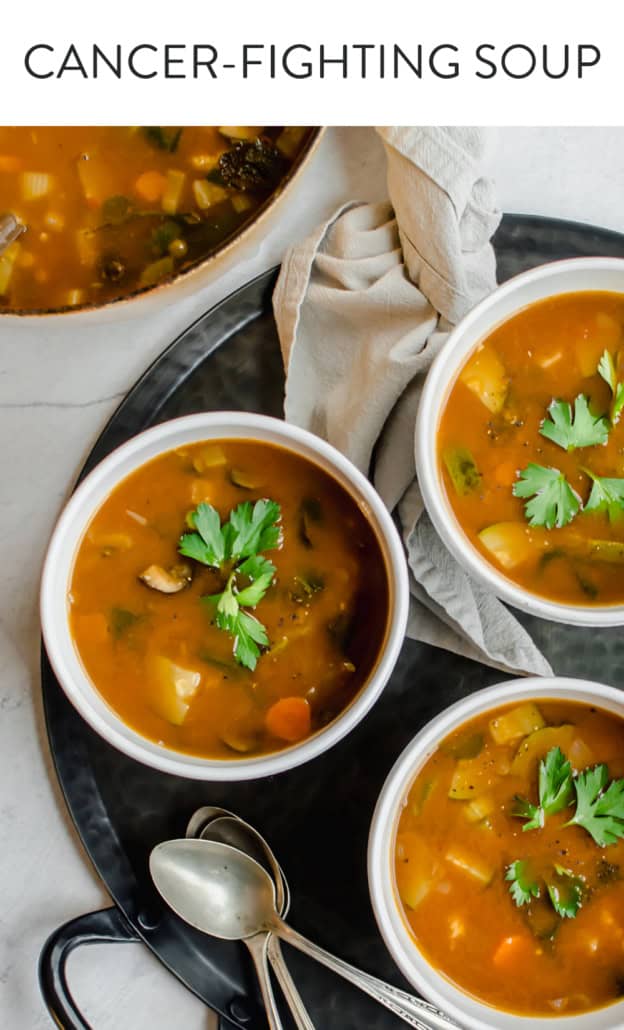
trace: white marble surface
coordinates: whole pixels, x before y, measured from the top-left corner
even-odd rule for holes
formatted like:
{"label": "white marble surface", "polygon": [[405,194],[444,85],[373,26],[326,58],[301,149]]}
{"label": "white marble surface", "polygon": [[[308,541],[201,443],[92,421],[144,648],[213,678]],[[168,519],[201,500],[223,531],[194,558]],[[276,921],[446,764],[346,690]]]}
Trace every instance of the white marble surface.
{"label": "white marble surface", "polygon": [[[377,198],[384,194],[383,153],[371,129],[329,129],[313,162],[299,182],[267,238],[253,240],[197,294],[156,314],[146,313],[115,326],[62,323],[53,329],[0,326],[0,561],[3,585],[0,599],[0,821],[2,895],[0,913],[0,1025],[15,1030],[40,1030],[51,1025],[38,993],[36,967],[38,952],[49,931],[72,916],[107,905],[107,896],[91,868],[65,812],[50,762],[42,716],[38,669],[37,591],[41,560],[52,525],[86,453],[112,410],[145,367],[182,328],[231,290],[278,261],[285,248],[342,201],[352,197]],[[624,232],[624,205],[620,199],[624,174],[624,129],[522,129],[493,129],[487,164],[497,182],[502,209],[546,214],[598,223]],[[140,946],[93,946],[76,952],[69,963],[72,988],[95,1030],[157,1030],[184,1025],[187,1030],[206,1030],[211,1025],[205,1009]]]}

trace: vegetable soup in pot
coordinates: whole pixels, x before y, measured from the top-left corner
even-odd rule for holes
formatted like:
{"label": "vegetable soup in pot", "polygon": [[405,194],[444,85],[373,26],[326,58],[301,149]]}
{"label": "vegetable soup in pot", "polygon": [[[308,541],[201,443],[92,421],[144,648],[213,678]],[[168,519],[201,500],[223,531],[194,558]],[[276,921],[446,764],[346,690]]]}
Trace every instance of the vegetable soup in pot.
{"label": "vegetable soup in pot", "polygon": [[0,311],[42,311],[102,304],[155,285],[200,262],[237,231],[280,186],[310,138],[311,130],[300,127],[207,126],[197,127],[116,127],[0,127],[0,214],[11,210],[28,229],[0,258]]}
{"label": "vegetable soup in pot", "polygon": [[295,744],[327,725],[351,703],[376,666],[386,636],[389,613],[389,580],[380,544],[362,508],[332,476],[310,461],[280,446],[239,439],[193,444],[158,456],[129,475],[109,496],[87,528],[75,560],[69,600],[71,631],[82,663],[96,689],[127,725],[151,740],[176,750],[216,760],[264,754]]}
{"label": "vegetable soup in pot", "polygon": [[624,300],[621,294],[590,291],[560,295],[531,305],[495,328],[468,358],[452,386],[444,405],[438,431],[439,465],[449,503],[460,526],[473,545],[504,575],[529,592],[564,604],[590,606],[624,604]]}
{"label": "vegetable soup in pot", "polygon": [[624,996],[624,720],[618,715],[578,702],[547,699],[500,707],[466,723],[440,744],[421,769],[411,787],[400,816],[395,847],[396,890],[416,944],[430,964],[468,994],[503,1011],[529,1016],[574,1015],[606,1005]]}

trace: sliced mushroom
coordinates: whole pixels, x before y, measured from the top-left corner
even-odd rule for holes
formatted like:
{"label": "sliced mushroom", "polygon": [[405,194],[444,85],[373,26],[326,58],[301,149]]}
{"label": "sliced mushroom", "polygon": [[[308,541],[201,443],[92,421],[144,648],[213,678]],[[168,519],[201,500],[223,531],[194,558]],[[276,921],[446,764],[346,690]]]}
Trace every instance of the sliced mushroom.
{"label": "sliced mushroom", "polygon": [[191,565],[187,563],[178,563],[166,570],[161,566],[153,564],[144,570],[138,577],[144,584],[150,588],[166,594],[172,594],[177,593],[189,586],[192,580],[193,573]]}

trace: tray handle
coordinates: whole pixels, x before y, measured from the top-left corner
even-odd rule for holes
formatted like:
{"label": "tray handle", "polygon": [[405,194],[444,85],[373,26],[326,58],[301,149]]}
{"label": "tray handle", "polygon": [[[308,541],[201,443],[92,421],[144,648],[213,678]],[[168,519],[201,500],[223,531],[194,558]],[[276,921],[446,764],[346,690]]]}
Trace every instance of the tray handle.
{"label": "tray handle", "polygon": [[[67,960],[73,948],[85,944],[111,942],[140,942],[140,938],[115,905],[106,909],[84,914],[65,923],[50,935],[42,950],[39,961],[39,982],[44,1001],[53,1020],[60,1030],[92,1030],[75,1003],[67,982],[65,969]],[[235,1024],[215,1015],[215,1030],[234,1030]]]}
{"label": "tray handle", "polygon": [[56,1025],[63,1030],[91,1030],[90,1026],[83,1017],[72,996],[66,978],[66,962],[72,950],[79,945],[104,942],[136,942],[140,939],[115,905],[109,908],[85,914],[66,922],[49,936],[42,950],[39,961],[39,982],[44,1001]]}

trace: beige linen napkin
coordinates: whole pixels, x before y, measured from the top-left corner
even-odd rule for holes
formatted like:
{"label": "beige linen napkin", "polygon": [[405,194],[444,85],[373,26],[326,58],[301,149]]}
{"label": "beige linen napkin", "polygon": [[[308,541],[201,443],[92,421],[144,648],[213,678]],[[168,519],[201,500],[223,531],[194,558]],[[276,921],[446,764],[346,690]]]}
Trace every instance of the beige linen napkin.
{"label": "beige linen napkin", "polygon": [[500,220],[491,183],[479,175],[485,139],[480,129],[391,127],[378,130],[386,149],[391,203],[348,204],[286,255],[273,298],[286,375],[285,419],[326,438],[366,473],[373,467],[373,481],[390,510],[397,509],[407,551],[412,599],[408,632],[412,637],[508,671],[547,675],[551,669],[528,635],[503,604],[467,576],[440,541],[423,507],[415,473],[414,430],[420,392],[425,374],[453,324],[496,285],[494,252],[489,241]]}

